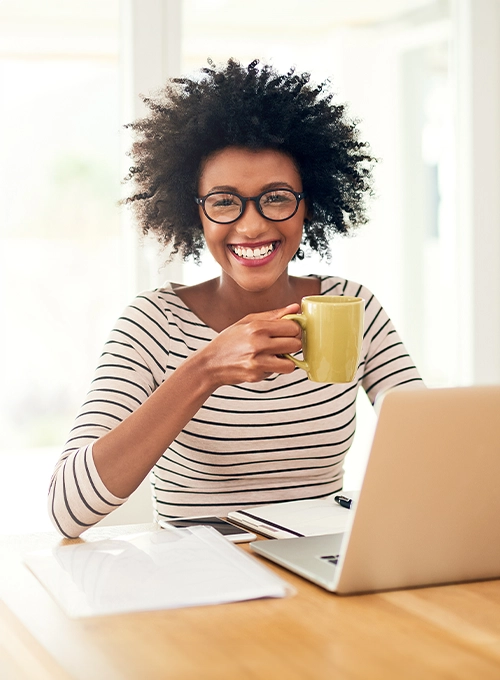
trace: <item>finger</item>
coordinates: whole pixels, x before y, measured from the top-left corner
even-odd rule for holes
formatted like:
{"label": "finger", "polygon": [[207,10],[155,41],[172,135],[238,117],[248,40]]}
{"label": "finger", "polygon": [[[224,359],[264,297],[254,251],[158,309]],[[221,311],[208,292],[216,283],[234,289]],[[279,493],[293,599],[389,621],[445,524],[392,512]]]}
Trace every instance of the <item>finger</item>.
{"label": "finger", "polygon": [[300,309],[300,305],[296,303],[293,303],[287,306],[277,309],[250,315],[246,318],[256,318],[264,320],[275,320],[280,319],[287,314],[297,313]]}
{"label": "finger", "polygon": [[301,337],[302,331],[301,326],[296,322],[292,320],[285,319],[276,320],[272,325],[270,333],[271,337]]}
{"label": "finger", "polygon": [[273,371],[275,373],[281,373],[286,374],[291,373],[295,370],[296,366],[292,360],[286,357],[282,356],[276,356],[273,365],[274,366]]}
{"label": "finger", "polygon": [[302,350],[302,342],[300,337],[294,336],[295,337],[281,338],[276,338],[276,345],[272,350],[274,354],[280,355],[286,353],[291,354]]}
{"label": "finger", "polygon": [[254,323],[248,330],[248,336],[253,337],[258,344],[258,351],[265,350],[268,346],[268,342],[273,339],[288,338],[301,338],[301,327],[296,323],[290,320],[276,320],[271,322]]}
{"label": "finger", "polygon": [[253,382],[261,380],[275,373],[291,373],[295,368],[295,364],[289,359],[284,356],[276,355],[267,355],[263,356],[260,356],[255,366],[246,368],[244,380],[249,382]]}
{"label": "finger", "polygon": [[293,303],[283,308],[276,310],[277,314],[278,314],[278,318],[282,318],[284,316],[288,314],[295,314],[299,312],[301,308],[299,303]]}
{"label": "finger", "polygon": [[287,337],[282,337],[270,338],[264,347],[262,347],[259,353],[259,356],[266,354],[273,356],[281,355],[286,353],[290,354],[298,352],[302,349],[302,344],[300,338],[296,337]]}

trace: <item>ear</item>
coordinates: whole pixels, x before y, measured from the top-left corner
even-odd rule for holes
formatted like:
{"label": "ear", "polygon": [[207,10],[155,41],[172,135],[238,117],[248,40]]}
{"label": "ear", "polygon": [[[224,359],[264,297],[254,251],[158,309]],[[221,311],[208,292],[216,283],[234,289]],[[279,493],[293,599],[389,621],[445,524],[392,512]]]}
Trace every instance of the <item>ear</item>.
{"label": "ear", "polygon": [[305,205],[306,209],[304,219],[304,224],[306,224],[313,220],[313,212],[312,208],[306,198],[305,202]]}

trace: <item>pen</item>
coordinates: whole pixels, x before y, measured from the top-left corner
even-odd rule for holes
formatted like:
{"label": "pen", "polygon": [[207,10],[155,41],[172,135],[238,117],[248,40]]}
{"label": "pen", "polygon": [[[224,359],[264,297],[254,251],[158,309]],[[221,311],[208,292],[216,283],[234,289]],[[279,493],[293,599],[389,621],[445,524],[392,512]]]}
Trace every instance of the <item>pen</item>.
{"label": "pen", "polygon": [[345,508],[350,509],[352,505],[352,499],[350,499],[346,497],[341,495],[336,495],[338,496],[334,496],[334,500],[340,505]]}

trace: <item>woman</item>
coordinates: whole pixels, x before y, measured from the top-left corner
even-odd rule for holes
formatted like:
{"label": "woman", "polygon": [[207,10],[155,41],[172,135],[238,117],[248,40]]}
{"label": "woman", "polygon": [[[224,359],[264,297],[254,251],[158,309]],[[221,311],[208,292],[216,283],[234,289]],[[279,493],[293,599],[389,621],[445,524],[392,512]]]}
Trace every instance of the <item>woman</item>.
{"label": "woman", "polygon": [[[54,522],[63,535],[74,538],[122,503],[151,471],[155,519],[205,514],[226,515],[230,510],[262,503],[324,496],[342,489],[343,461],[354,436],[356,393],[361,384],[373,403],[381,391],[421,380],[387,315],[371,292],[359,284],[336,277],[295,277],[288,275],[288,263],[308,248],[328,257],[330,240],[335,233],[346,233],[365,221],[364,199],[370,192],[372,159],[367,145],[358,140],[356,127],[322,87],[311,87],[308,75],[282,74],[255,61],[246,68],[231,60],[222,68],[205,68],[199,80],[175,79],[154,99],[145,99],[152,113],[130,126],[136,135],[131,154],[134,161],[129,177],[135,188],[129,199],[143,230],[183,255],[198,258],[204,243],[220,266],[221,276],[194,286],[170,284],[138,296],[117,323],[104,350],[89,395],[78,416],[51,482],[48,506]],[[301,351],[299,325],[281,317],[298,311],[302,296],[327,293],[361,296],[366,300],[365,332],[361,362],[355,382],[345,385],[312,383],[284,354]]]}

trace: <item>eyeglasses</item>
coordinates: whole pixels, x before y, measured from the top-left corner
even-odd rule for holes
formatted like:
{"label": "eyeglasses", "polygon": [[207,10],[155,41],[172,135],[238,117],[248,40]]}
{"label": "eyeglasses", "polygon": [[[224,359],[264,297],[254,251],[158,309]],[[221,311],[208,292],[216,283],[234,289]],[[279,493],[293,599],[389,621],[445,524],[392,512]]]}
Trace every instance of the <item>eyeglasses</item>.
{"label": "eyeglasses", "polygon": [[238,194],[230,192],[214,192],[202,197],[195,197],[196,203],[201,206],[207,218],[213,222],[221,224],[229,224],[239,219],[244,212],[248,201],[253,201],[259,213],[268,220],[279,222],[289,219],[294,216],[298,209],[300,201],[305,197],[305,192],[296,192],[290,189],[280,188],[266,191],[254,197],[244,197]]}

